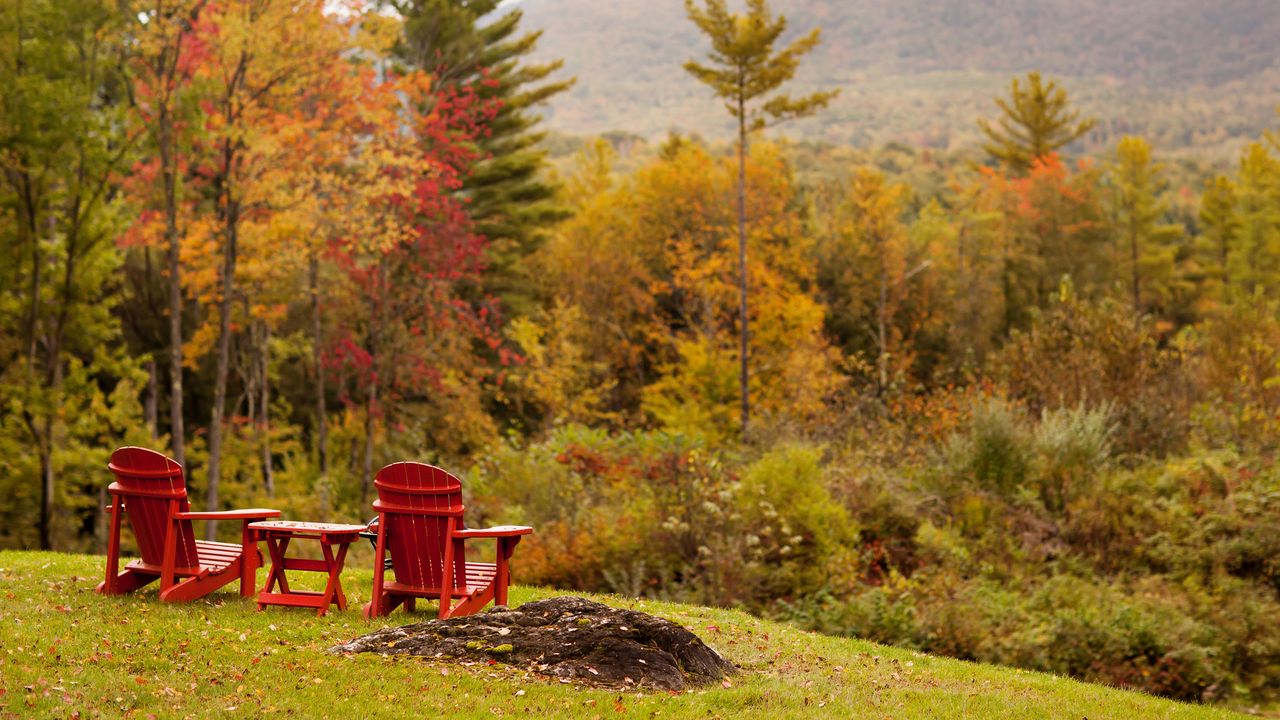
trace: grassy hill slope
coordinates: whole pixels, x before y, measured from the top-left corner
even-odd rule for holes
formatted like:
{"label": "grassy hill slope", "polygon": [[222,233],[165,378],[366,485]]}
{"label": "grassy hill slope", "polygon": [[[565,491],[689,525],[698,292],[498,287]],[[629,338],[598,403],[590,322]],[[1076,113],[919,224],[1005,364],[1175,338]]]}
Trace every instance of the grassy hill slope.
{"label": "grassy hill slope", "polygon": [[[771,5],[788,16],[795,31],[824,27],[824,42],[801,69],[798,87],[842,87],[842,94],[829,112],[789,128],[790,134],[842,143],[875,144],[896,140],[946,149],[975,141],[974,118],[993,114],[992,96],[1003,91],[1012,75],[1036,69],[1063,78],[1080,106],[1103,121],[1087,144],[1108,148],[1119,134],[1142,132],[1163,149],[1224,156],[1275,122],[1274,108],[1280,103],[1280,56],[1273,47],[1280,30],[1280,5],[1270,0],[1004,0],[997,2],[910,0],[888,3],[865,0],[775,0]],[[682,0],[520,0],[527,27],[544,29],[541,56],[566,60],[566,72],[578,76],[578,85],[547,112],[553,128],[573,134],[620,129],[652,136],[673,127],[713,134],[727,134],[729,122],[721,106],[679,68],[683,60],[705,54],[706,43],[685,18]]]}
{"label": "grassy hill slope", "polygon": [[[361,718],[420,716],[477,717],[512,714],[540,717],[594,718],[624,714],[643,717],[705,717],[1082,718],[1226,718],[1228,711],[1179,703],[1048,675],[938,658],[853,640],[821,636],[733,611],[606,597],[603,602],[657,614],[688,626],[743,669],[731,685],[678,695],[593,690],[552,682],[503,665],[464,667],[411,659],[374,656],[334,657],[323,651],[334,643],[365,633],[370,627],[354,609],[317,618],[308,611],[274,608],[258,613],[253,603],[226,592],[188,605],[160,605],[153,592],[109,599],[93,592],[103,566],[100,557],[28,552],[0,552],[0,717],[103,716],[212,717],[235,711],[250,716]],[[348,568],[342,579],[353,608],[367,599],[372,573]],[[515,588],[512,604],[556,594],[546,589]],[[390,622],[406,623],[431,616],[396,613]]]}

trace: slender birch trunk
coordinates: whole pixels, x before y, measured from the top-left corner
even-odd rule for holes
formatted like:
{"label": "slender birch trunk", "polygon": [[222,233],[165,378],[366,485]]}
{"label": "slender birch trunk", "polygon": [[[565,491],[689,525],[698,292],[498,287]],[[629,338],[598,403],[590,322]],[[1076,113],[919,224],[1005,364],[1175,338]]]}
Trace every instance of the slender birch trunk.
{"label": "slender birch trunk", "polygon": [[741,335],[740,342],[741,431],[745,440],[748,431],[750,410],[749,393],[749,360],[748,355],[749,341],[748,289],[746,250],[747,237],[746,232],[745,169],[747,135],[745,109],[745,77],[739,81],[738,106],[739,133],[738,154],[738,186],[737,190],[739,282]]}

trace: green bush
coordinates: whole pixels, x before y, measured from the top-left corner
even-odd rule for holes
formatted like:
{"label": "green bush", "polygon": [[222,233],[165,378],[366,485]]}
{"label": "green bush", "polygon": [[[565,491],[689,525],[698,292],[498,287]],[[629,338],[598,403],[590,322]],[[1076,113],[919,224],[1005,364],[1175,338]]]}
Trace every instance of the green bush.
{"label": "green bush", "polygon": [[835,574],[856,566],[856,530],[846,510],[830,496],[818,450],[796,446],[770,451],[746,467],[685,437],[663,433],[611,434],[565,425],[539,444],[498,448],[472,470],[467,481],[468,500],[478,521],[515,522],[534,525],[538,531],[522,545],[517,569],[523,582],[713,604],[762,608],[777,599],[807,593],[823,586]]}
{"label": "green bush", "polygon": [[947,464],[953,477],[963,484],[969,484],[978,489],[1006,496],[1025,485],[1032,470],[1033,439],[1025,421],[1010,404],[1000,399],[991,398],[979,401],[974,407],[968,428],[954,435],[947,450]]}
{"label": "green bush", "polygon": [[834,500],[827,486],[819,449],[802,446],[784,446],[768,452],[744,470],[737,499],[742,531],[746,533],[747,556],[758,593],[767,598],[792,596],[815,591],[829,583],[833,577],[855,565],[857,531],[847,510]]}
{"label": "green bush", "polygon": [[1034,431],[1034,443],[1037,460],[1036,474],[1042,502],[1051,512],[1062,513],[1073,500],[1090,492],[1095,478],[1104,468],[1110,457],[1110,440],[1112,429],[1110,423],[1110,405],[1104,404],[1098,408],[1090,409],[1082,405],[1076,407],[1045,410]]}

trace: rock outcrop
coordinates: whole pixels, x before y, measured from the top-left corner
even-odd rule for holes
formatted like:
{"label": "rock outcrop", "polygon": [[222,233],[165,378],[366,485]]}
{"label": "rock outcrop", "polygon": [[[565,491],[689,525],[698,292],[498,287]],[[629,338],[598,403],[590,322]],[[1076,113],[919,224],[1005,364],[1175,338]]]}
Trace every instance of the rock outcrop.
{"label": "rock outcrop", "polygon": [[334,653],[368,652],[419,656],[453,662],[488,660],[524,667],[546,676],[614,688],[643,688],[675,691],[723,679],[737,669],[683,626],[642,612],[617,609],[579,597],[557,597],[528,603],[516,608],[497,607],[478,615],[425,622],[377,631],[331,648]]}

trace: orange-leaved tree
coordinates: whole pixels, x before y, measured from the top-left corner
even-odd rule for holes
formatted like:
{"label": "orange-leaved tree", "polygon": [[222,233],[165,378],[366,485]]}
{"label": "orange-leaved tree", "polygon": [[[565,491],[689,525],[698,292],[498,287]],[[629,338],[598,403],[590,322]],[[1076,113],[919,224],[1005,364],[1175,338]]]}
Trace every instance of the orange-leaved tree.
{"label": "orange-leaved tree", "polygon": [[[236,319],[238,309],[256,313],[240,283],[242,253],[278,253],[259,233],[279,204],[279,169],[296,163],[296,132],[309,103],[321,102],[327,75],[350,46],[348,24],[327,13],[324,1],[290,2],[283,0],[228,0],[207,6],[196,24],[196,36],[209,50],[194,71],[205,85],[201,105],[204,115],[204,133],[195,141],[193,179],[201,184],[209,209],[193,222],[189,261],[189,292],[204,306],[216,309],[189,342],[197,357],[213,346],[215,367],[208,451],[206,507],[218,510],[229,374],[232,366],[232,341],[240,326],[253,323],[249,318]],[[209,536],[216,532],[214,523],[209,524]],[[256,312],[263,317],[270,316],[260,307]]]}
{"label": "orange-leaved tree", "polygon": [[342,185],[343,193],[330,198],[337,224],[327,253],[339,274],[334,290],[343,300],[331,307],[332,333],[326,341],[327,363],[342,370],[347,383],[339,392],[349,406],[361,409],[363,421],[361,502],[371,488],[375,433],[404,435],[405,444],[387,436],[387,450],[403,447],[415,451],[430,442],[436,452],[459,454],[487,442],[493,435],[492,419],[483,411],[484,387],[497,378],[490,360],[510,361],[497,328],[498,312],[493,301],[474,292],[484,268],[484,240],[473,227],[456,193],[476,157],[473,142],[496,112],[496,102],[480,100],[470,87],[436,87],[425,73],[415,72],[389,79],[366,95],[363,120],[368,123],[359,153]]}

